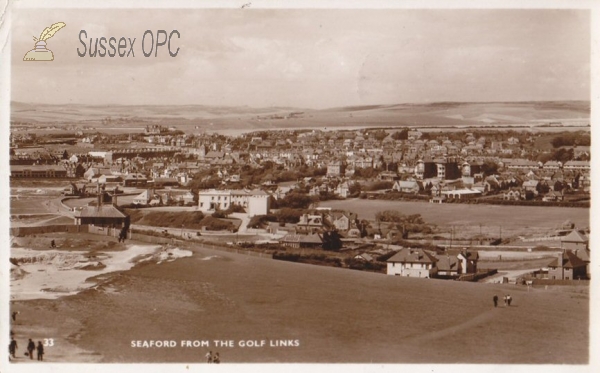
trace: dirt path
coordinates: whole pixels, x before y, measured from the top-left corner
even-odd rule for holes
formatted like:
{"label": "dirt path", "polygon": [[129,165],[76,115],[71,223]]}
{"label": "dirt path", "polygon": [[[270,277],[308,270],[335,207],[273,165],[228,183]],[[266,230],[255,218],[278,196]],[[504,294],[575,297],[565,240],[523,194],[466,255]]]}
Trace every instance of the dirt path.
{"label": "dirt path", "polygon": [[493,308],[490,310],[480,314],[461,323],[450,327],[421,335],[417,337],[406,340],[405,343],[412,344],[422,343],[434,340],[444,339],[466,329],[470,329],[482,324],[489,322],[493,317],[497,309]]}

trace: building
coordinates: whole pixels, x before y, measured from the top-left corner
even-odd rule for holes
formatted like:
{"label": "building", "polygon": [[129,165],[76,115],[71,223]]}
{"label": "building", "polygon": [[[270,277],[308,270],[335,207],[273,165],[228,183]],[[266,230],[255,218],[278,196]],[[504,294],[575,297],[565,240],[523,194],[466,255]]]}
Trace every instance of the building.
{"label": "building", "polygon": [[482,191],[473,189],[463,188],[464,189],[460,189],[445,191],[441,191],[441,196],[445,196],[449,199],[467,199],[481,196],[481,192]]}
{"label": "building", "polygon": [[148,181],[146,177],[144,175],[140,174],[129,174],[127,175],[126,175],[123,181],[123,186],[126,187],[143,187],[147,186]]}
{"label": "building", "polygon": [[325,227],[324,224],[324,218],[320,215],[307,214],[303,214],[300,218],[296,226],[296,233],[311,234],[324,232],[323,231]]}
{"label": "building", "polygon": [[287,234],[278,241],[283,246],[294,248],[321,248],[323,243],[322,238],[317,234],[300,235],[296,234]]}
{"label": "building", "polygon": [[580,249],[584,249],[584,250],[588,248],[589,239],[580,233],[576,230],[573,230],[567,235],[561,238],[561,248],[564,250],[570,250],[575,251]]}
{"label": "building", "polygon": [[244,208],[248,216],[265,215],[269,213],[270,205],[270,200],[269,196],[266,192],[259,190],[218,190],[212,189],[199,192],[198,205],[200,211],[207,212],[212,212],[220,210],[226,210],[233,205],[237,205]]}
{"label": "building", "polygon": [[437,264],[438,259],[433,255],[422,249],[404,248],[387,260],[387,275],[397,275],[407,277],[430,278],[436,276],[438,271]]}
{"label": "building", "polygon": [[331,163],[327,165],[327,172],[326,176],[329,177],[340,177],[344,176],[344,167],[342,163],[338,161]]}
{"label": "building", "polygon": [[551,279],[564,280],[585,279],[587,278],[586,263],[570,250],[564,250],[562,253],[558,254],[557,258],[548,264],[548,278]]}
{"label": "building", "polygon": [[10,165],[10,177],[13,178],[67,178],[67,171],[65,167],[56,165]]}
{"label": "building", "polygon": [[392,190],[405,193],[416,194],[420,191],[419,184],[415,181],[407,181],[399,180],[394,183]]}

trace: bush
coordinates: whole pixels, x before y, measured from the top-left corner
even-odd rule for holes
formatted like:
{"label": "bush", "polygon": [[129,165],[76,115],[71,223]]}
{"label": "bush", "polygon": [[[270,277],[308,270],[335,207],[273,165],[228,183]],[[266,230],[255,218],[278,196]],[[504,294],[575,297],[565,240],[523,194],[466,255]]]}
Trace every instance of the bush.
{"label": "bush", "polygon": [[250,228],[262,228],[268,222],[274,222],[278,221],[278,217],[272,214],[267,214],[269,215],[257,215],[252,217],[248,223],[247,227]]}
{"label": "bush", "polygon": [[215,216],[207,216],[200,222],[200,226],[206,227],[206,230],[213,231],[229,230],[232,231],[235,229],[234,225],[230,222],[224,221],[214,217]]}
{"label": "bush", "polygon": [[227,218],[228,214],[224,211],[218,210],[212,214],[212,217],[217,218]]}

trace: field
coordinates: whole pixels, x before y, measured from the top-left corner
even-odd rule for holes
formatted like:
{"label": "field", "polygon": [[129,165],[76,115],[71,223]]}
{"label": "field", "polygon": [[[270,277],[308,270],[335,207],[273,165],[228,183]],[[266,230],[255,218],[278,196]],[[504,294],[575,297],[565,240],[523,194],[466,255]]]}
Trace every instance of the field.
{"label": "field", "polygon": [[561,226],[567,219],[572,221],[578,229],[588,227],[590,223],[589,209],[583,208],[553,207],[510,206],[474,204],[432,204],[424,202],[351,199],[321,202],[319,207],[331,207],[335,209],[342,209],[358,213],[360,219],[374,220],[377,212],[387,210],[397,210],[406,215],[415,214],[421,214],[425,222],[437,225],[448,230],[450,226],[454,226],[455,233],[459,235],[478,234],[480,229],[485,234],[498,238],[502,229],[502,237],[525,235],[533,233],[543,233]]}
{"label": "field", "polygon": [[[200,363],[208,349],[220,352],[222,362],[446,363],[497,363],[584,364],[588,362],[589,299],[586,287],[535,288],[530,290],[512,285],[461,283],[450,281],[402,278],[364,272],[282,262],[195,247],[193,256],[168,263],[142,265],[109,279],[95,289],[56,300],[35,300],[14,302],[10,309],[22,312],[13,328],[19,341],[25,338],[54,338],[56,347],[47,349],[47,362],[171,362]],[[234,347],[216,347],[184,348],[179,346],[181,340],[211,340],[233,340]],[[178,348],[132,348],[131,340],[175,340]],[[492,307],[492,295],[510,293],[514,299],[514,307]],[[267,340],[263,347],[240,347],[240,341],[256,341]],[[271,347],[278,340],[297,341],[298,347]]]}

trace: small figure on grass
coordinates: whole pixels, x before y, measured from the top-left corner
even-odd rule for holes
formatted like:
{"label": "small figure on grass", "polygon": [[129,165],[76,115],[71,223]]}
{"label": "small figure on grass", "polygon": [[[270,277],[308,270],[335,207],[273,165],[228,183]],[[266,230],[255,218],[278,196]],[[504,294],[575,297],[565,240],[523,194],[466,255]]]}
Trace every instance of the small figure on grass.
{"label": "small figure on grass", "polygon": [[18,345],[16,341],[13,336],[13,338],[11,338],[11,341],[9,345],[9,351],[10,355],[14,358],[16,358],[16,350],[18,349]]}
{"label": "small figure on grass", "polygon": [[43,361],[44,349],[43,345],[41,341],[38,341],[37,348],[37,360],[39,361]]}
{"label": "small figure on grass", "polygon": [[512,299],[510,295],[507,295],[507,302],[508,306],[510,306],[512,301]]}
{"label": "small figure on grass", "polygon": [[494,307],[497,307],[498,301],[498,296],[496,295],[494,295],[493,298]]}
{"label": "small figure on grass", "polygon": [[33,353],[36,348],[35,344],[32,340],[31,337],[28,342],[27,349],[29,356],[32,361],[33,358]]}

